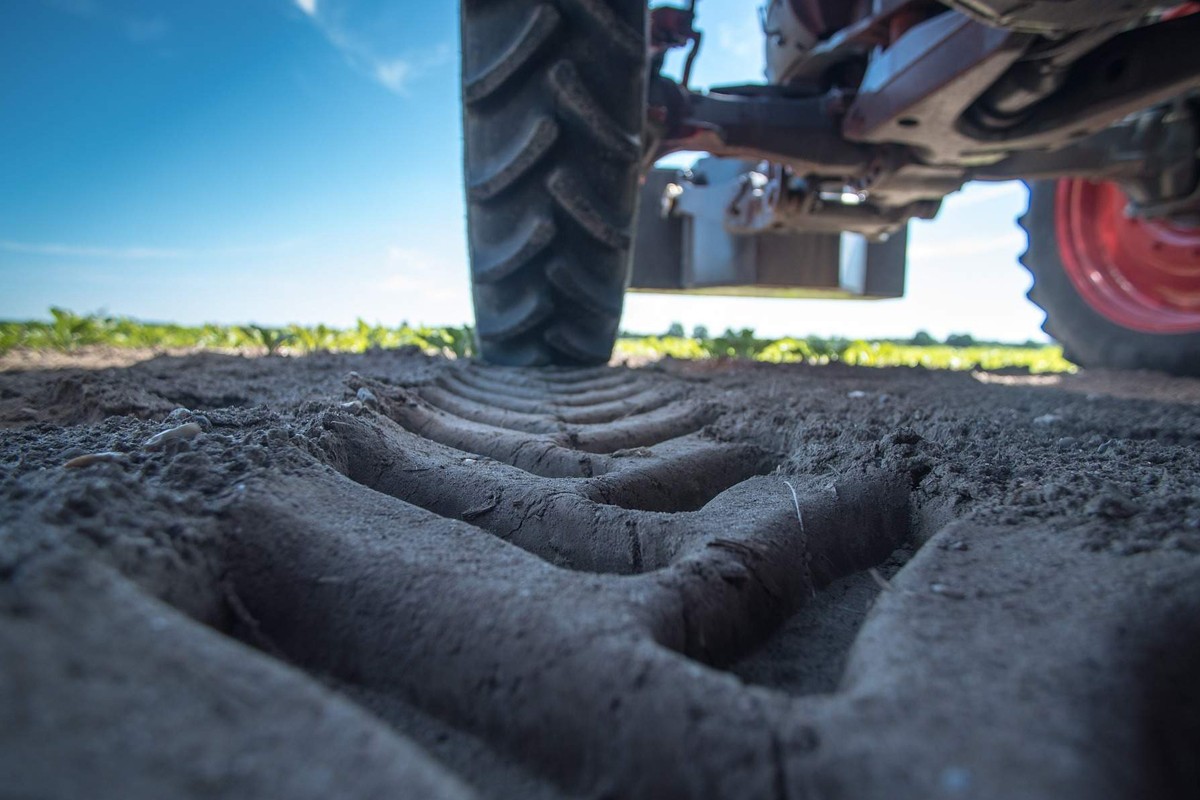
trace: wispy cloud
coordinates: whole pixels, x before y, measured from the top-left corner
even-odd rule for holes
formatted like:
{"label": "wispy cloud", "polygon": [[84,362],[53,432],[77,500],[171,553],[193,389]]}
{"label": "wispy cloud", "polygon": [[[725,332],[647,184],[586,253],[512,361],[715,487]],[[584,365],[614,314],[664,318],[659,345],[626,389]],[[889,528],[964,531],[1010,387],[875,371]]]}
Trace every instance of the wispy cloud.
{"label": "wispy cloud", "polygon": [[448,64],[452,60],[455,51],[451,45],[444,43],[427,50],[414,53],[398,53],[387,44],[379,44],[394,39],[403,32],[404,14],[394,18],[386,16],[369,20],[352,19],[343,0],[293,0],[294,5],[308,17],[327,40],[337,49],[352,68],[376,82],[394,94],[405,95],[412,81],[429,71]]}
{"label": "wispy cloud", "polygon": [[303,242],[299,240],[265,244],[204,249],[172,248],[133,245],[127,246],[106,246],[45,242],[26,242],[11,240],[0,240],[0,251],[34,256],[68,258],[83,258],[113,260],[167,260],[231,258],[282,253],[297,247]]}
{"label": "wispy cloud", "polygon": [[391,61],[374,64],[375,77],[379,82],[394,93],[403,93],[407,82],[413,71],[413,64],[400,59],[396,59]]}

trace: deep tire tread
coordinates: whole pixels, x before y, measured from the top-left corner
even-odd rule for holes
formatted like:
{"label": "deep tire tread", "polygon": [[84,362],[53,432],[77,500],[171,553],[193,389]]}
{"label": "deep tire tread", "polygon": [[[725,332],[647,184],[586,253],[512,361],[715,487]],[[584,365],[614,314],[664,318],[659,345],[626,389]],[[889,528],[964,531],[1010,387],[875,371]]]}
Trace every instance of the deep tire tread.
{"label": "deep tire tread", "polygon": [[[556,33],[562,21],[561,16],[553,6],[547,3],[537,5],[518,33],[494,61],[470,78],[464,78],[463,93],[464,104],[478,103],[496,92],[521,71],[522,67],[531,61]],[[464,8],[464,16],[469,12]]]}
{"label": "deep tire tread", "polygon": [[554,259],[547,265],[546,272],[548,279],[562,294],[581,306],[601,316],[619,315],[621,311],[621,291],[624,287],[619,282],[621,276],[611,276],[607,282],[560,259]]}
{"label": "deep tire tread", "polygon": [[547,154],[559,136],[559,127],[555,121],[547,117],[539,117],[535,122],[521,137],[514,141],[514,147],[511,152],[503,154],[499,163],[494,166],[479,179],[470,183],[470,193],[473,200],[487,200],[496,196],[512,185],[520,178],[536,166]]}
{"label": "deep tire tread", "polygon": [[548,76],[555,98],[561,109],[573,117],[578,126],[614,159],[631,162],[640,158],[640,144],[637,138],[629,134],[605,111],[583,83],[574,64],[567,59],[556,63],[551,69]]}
{"label": "deep tire tread", "polygon": [[489,341],[501,342],[518,339],[528,332],[536,328],[553,314],[553,304],[546,292],[528,291],[525,296],[508,306],[505,314],[493,316],[478,326],[477,331],[480,338]]}
{"label": "deep tire tread", "polygon": [[514,235],[487,251],[477,252],[474,268],[474,281],[482,283],[494,283],[506,278],[540,255],[556,236],[556,228],[551,218],[547,216],[536,216],[521,226]]}
{"label": "deep tire tread", "polygon": [[607,362],[617,333],[630,266],[631,228],[636,208],[646,74],[645,0],[495,0],[462,3],[464,125],[470,249],[478,337],[483,358],[498,364],[594,364]]}
{"label": "deep tire tread", "polygon": [[[645,57],[644,34],[620,18],[609,3],[604,0],[568,0],[569,4],[587,16],[589,25],[604,30],[620,55],[633,62],[641,62]],[[623,5],[630,6],[629,2]]]}
{"label": "deep tire tread", "polygon": [[546,188],[563,212],[591,236],[596,242],[615,250],[627,249],[632,241],[628,228],[624,228],[614,219],[617,215],[600,210],[597,202],[591,198],[583,181],[565,168],[555,168],[546,180]]}

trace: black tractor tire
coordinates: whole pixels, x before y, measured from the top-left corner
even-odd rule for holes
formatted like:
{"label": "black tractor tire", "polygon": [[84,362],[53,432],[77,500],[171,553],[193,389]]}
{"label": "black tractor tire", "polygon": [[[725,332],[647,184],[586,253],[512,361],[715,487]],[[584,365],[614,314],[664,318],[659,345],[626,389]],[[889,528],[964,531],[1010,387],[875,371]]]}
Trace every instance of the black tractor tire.
{"label": "black tractor tire", "polygon": [[617,335],[630,268],[633,220],[636,212],[647,73],[645,0],[463,0],[461,5],[462,85],[468,232],[477,339],[483,360],[502,365],[599,364],[608,362]]}
{"label": "black tractor tire", "polygon": [[1030,197],[1028,211],[1018,220],[1028,237],[1028,246],[1020,261],[1032,275],[1034,281],[1027,297],[1047,313],[1042,329],[1061,345],[1067,359],[1084,367],[1155,370],[1182,376],[1200,376],[1200,333],[1164,334],[1147,333],[1119,325],[1095,310],[1074,286],[1064,266],[1059,248],[1056,220],[1057,180],[1028,182]]}

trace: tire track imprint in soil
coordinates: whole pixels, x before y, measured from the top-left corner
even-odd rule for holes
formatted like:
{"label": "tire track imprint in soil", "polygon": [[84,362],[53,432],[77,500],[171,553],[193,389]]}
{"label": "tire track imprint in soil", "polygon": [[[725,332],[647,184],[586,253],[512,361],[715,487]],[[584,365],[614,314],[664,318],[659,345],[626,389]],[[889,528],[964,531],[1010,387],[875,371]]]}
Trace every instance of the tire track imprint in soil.
{"label": "tire track imprint in soil", "polygon": [[[424,400],[425,388],[409,389],[351,376],[347,387],[359,396],[369,396],[381,412],[404,430],[374,421],[367,425],[345,418],[327,420],[327,425],[342,441],[340,470],[364,485],[451,518],[465,520],[561,566],[584,571],[628,574],[662,568],[706,543],[791,535],[799,528],[799,541],[807,541],[798,502],[781,503],[796,491],[778,478],[751,479],[772,469],[778,457],[748,442],[722,441],[702,429],[722,413],[717,403],[691,401],[686,384],[631,374],[560,370],[533,379],[510,370],[470,366],[446,372],[467,375],[478,386],[489,385],[493,397],[525,396],[545,410],[537,415],[526,412],[523,424],[555,433],[532,434],[451,414]],[[568,424],[555,415],[554,408],[586,409],[594,389],[604,390],[594,405],[617,403],[652,391],[667,405],[643,410],[613,409],[602,423]],[[859,492],[881,495],[881,505],[901,520],[909,517],[905,500],[882,500],[890,495],[868,483],[850,488],[849,508]],[[888,546],[878,557],[886,556],[908,533],[889,533],[895,526],[881,522],[873,527]],[[605,442],[612,452],[585,452],[579,444]],[[470,409],[478,419],[490,409],[478,403]],[[743,510],[757,504],[764,512],[748,518]],[[675,410],[669,418],[658,414],[663,406]],[[885,486],[893,476],[880,475],[878,482]],[[848,512],[848,524],[862,517]],[[581,472],[573,468],[582,461],[588,468]],[[530,444],[540,452],[531,459]]]}
{"label": "tire track imprint in soil", "polygon": [[[427,400],[428,387],[388,384],[353,374],[346,383],[356,403],[318,417],[311,434],[330,465],[355,485],[328,473],[273,492],[304,499],[300,509],[270,501],[265,487],[229,510],[237,531],[256,531],[271,548],[240,535],[229,563],[253,576],[238,593],[272,643],[303,667],[376,693],[398,692],[422,711],[484,740],[572,791],[594,792],[603,785],[620,786],[620,796],[685,796],[702,785],[766,796],[782,783],[781,738],[792,723],[779,715],[787,706],[746,699],[755,692],[722,671],[698,671],[695,662],[722,668],[756,647],[830,581],[877,565],[910,537],[910,477],[901,470],[876,468],[813,491],[768,474],[777,458],[755,443],[721,440],[704,428],[725,410],[717,403],[696,403],[686,382],[625,371],[521,371],[451,366],[433,385],[436,400],[459,382],[512,406],[524,403],[519,430],[502,426],[513,417],[458,395],[452,412]],[[320,580],[319,574],[348,557],[343,575],[387,574],[387,583],[368,588]],[[351,494],[354,514],[319,529],[310,510]],[[371,555],[341,551],[338,541],[361,536],[354,528],[390,532]],[[725,754],[701,766],[685,755],[696,737]],[[372,609],[391,609],[382,641]],[[587,415],[588,423],[565,422],[558,411]],[[572,465],[589,458],[593,468],[580,474]],[[654,685],[654,704],[635,702]],[[613,724],[625,742],[614,747]],[[531,441],[542,453],[531,460]]]}
{"label": "tire track imprint in soil", "polygon": [[[1087,536],[1065,527],[983,527],[966,517],[951,438],[934,446],[914,427],[856,428],[825,387],[812,422],[768,399],[749,413],[736,369],[726,385],[648,369],[526,370],[417,359],[415,368],[351,373],[344,382],[352,401],[299,402],[289,410],[177,410],[163,424],[198,424],[203,434],[150,451],[140,447],[160,427],[133,419],[22,436],[22,474],[0,480],[0,654],[17,665],[0,669],[0,771],[33,796],[71,796],[111,786],[113,796],[783,798],[1108,797],[1180,795],[1191,784],[1200,628],[1178,622],[1200,618],[1200,567],[1170,551],[1123,558],[1082,548]],[[70,440],[100,446],[120,456],[71,471],[37,465]]]}

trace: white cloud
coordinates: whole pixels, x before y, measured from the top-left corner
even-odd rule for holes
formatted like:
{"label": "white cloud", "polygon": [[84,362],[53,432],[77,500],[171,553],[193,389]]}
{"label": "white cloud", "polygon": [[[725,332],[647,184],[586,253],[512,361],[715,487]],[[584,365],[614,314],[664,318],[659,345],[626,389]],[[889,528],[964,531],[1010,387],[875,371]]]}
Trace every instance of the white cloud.
{"label": "white cloud", "polygon": [[328,42],[336,48],[353,69],[370,78],[394,94],[405,95],[411,81],[428,71],[443,66],[451,61],[456,52],[452,46],[443,43],[423,52],[412,54],[395,53],[392,43],[405,31],[401,24],[408,22],[405,14],[395,15],[395,11],[376,18],[364,19],[356,8],[340,0],[293,0],[296,6],[308,16]]}
{"label": "white cloud", "polygon": [[376,79],[383,85],[394,93],[403,93],[406,83],[413,71],[412,65],[407,61],[400,59],[396,59],[389,61],[376,63],[374,66]]}

